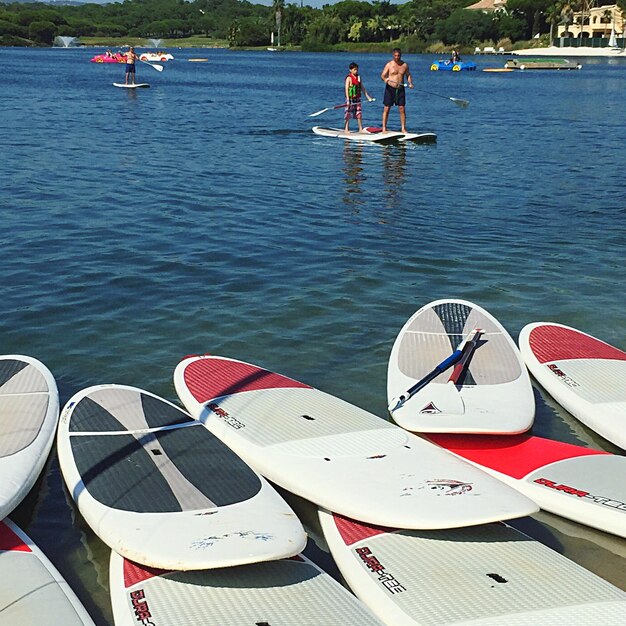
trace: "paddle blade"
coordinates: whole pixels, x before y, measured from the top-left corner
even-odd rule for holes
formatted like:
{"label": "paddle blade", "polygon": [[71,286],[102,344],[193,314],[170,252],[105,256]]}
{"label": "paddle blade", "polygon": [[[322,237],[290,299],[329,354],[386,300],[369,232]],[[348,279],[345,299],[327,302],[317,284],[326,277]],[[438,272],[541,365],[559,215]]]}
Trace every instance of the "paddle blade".
{"label": "paddle blade", "polygon": [[324,113],[329,110],[329,108],[325,108],[315,112],[308,115],[310,117],[315,117],[320,115]]}
{"label": "paddle blade", "polygon": [[155,64],[151,64],[151,68],[152,67],[157,70],[157,71],[162,72],[164,68],[162,65]]}
{"label": "paddle blade", "polygon": [[460,392],[453,382],[449,382],[445,384],[432,384],[425,387],[414,395],[411,400],[410,409],[408,404],[406,409],[413,412],[422,413],[457,415],[463,415],[465,412],[465,406]]}
{"label": "paddle blade", "polygon": [[415,394],[426,386],[439,375],[457,363],[464,354],[460,347],[437,366],[429,373],[399,396],[393,399],[388,406],[388,411],[391,413],[398,409]]}
{"label": "paddle blade", "polygon": [[482,329],[476,329],[471,332],[463,343],[461,359],[457,362],[449,378],[449,382],[453,383],[454,385],[461,384],[461,378],[467,369],[480,340],[480,337],[483,333]]}
{"label": "paddle blade", "polygon": [[467,108],[469,105],[469,101],[451,97],[449,99],[461,108]]}

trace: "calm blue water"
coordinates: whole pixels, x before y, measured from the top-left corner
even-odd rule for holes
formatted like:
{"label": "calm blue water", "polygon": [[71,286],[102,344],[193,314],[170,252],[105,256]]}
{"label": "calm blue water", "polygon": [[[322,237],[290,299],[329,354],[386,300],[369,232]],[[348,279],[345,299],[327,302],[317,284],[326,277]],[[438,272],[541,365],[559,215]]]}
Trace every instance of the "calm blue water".
{"label": "calm blue water", "polygon": [[[172,372],[182,355],[208,352],[250,361],[301,380],[385,416],[386,364],[393,340],[407,318],[424,303],[440,297],[464,297],[490,310],[514,336],[530,321],[549,320],[569,324],[626,349],[624,253],[626,246],[624,185],[626,60],[584,59],[582,72],[456,73],[429,72],[432,56],[407,55],[417,89],[408,94],[408,127],[438,133],[437,146],[365,146],[317,137],[309,129],[315,124],[341,126],[341,112],[308,119],[307,114],[343,101],[342,84],[350,60],[358,61],[365,86],[378,101],[364,106],[365,124],[380,125],[382,85],[378,75],[389,56],[179,50],[161,73],[140,63],[137,80],[150,82],[151,89],[129,92],[110,85],[123,79],[123,67],[89,64],[94,49],[0,49],[3,91],[0,120],[0,257],[3,278],[1,328],[3,353],[29,354],[43,361],[57,377],[62,405],[82,387],[102,383],[133,384],[174,400]],[[108,597],[108,549],[91,532],[68,501],[54,454],[39,484],[13,516],[55,561],[99,624],[112,623]],[[523,529],[626,589],[626,542],[543,513]],[[537,392],[538,410],[533,433],[618,452]],[[479,68],[503,66],[505,57],[478,57]],[[331,569],[332,564],[311,541],[312,556]],[[470,100],[468,109],[458,108],[448,97]],[[187,63],[193,57],[209,58],[207,63]]]}

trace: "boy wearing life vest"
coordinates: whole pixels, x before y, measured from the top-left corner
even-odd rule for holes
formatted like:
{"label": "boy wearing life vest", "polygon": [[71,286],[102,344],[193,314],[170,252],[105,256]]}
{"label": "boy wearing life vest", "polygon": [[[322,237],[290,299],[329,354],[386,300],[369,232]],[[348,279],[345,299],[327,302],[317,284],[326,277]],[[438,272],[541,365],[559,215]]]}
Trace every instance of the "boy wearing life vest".
{"label": "boy wearing life vest", "polygon": [[357,119],[359,133],[363,131],[362,122],[362,112],[361,97],[362,93],[366,97],[368,101],[372,100],[364,86],[358,73],[358,65],[354,62],[349,65],[349,73],[346,77],[345,82],[345,90],[346,106],[344,120],[345,118],[345,125],[344,132],[349,133],[349,129],[350,119]]}

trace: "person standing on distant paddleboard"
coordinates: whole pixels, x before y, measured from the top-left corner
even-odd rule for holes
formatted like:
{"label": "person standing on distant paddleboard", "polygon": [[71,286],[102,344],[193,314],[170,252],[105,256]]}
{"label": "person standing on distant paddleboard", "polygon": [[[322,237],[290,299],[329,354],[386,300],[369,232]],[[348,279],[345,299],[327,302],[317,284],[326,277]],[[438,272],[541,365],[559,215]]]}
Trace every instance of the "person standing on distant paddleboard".
{"label": "person standing on distant paddleboard", "polygon": [[358,65],[354,62],[349,65],[349,73],[346,77],[345,82],[345,96],[346,100],[345,121],[345,133],[350,133],[349,127],[350,119],[357,119],[359,133],[363,131],[362,122],[362,114],[361,95],[364,94],[368,101],[372,100],[364,86],[358,73]]}
{"label": "person standing on distant paddleboard", "polygon": [[401,57],[401,51],[398,47],[392,50],[393,60],[386,64],[381,74],[381,78],[386,84],[383,101],[382,132],[387,132],[387,122],[391,106],[398,106],[400,116],[401,128],[401,132],[406,133],[406,123],[405,102],[406,98],[405,89],[405,82],[408,83],[409,88],[413,89],[413,84],[408,64]]}
{"label": "person standing on distant paddleboard", "polygon": [[134,47],[130,46],[128,51],[122,55],[126,57],[126,63],[125,84],[135,84],[135,67],[136,61],[139,57],[134,53]]}

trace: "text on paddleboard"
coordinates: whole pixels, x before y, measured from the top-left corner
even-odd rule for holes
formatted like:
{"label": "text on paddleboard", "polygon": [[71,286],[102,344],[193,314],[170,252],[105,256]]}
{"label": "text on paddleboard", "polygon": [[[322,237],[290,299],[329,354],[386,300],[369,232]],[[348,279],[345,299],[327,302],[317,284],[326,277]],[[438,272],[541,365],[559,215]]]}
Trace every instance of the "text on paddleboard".
{"label": "text on paddleboard", "polygon": [[245,424],[242,423],[238,420],[230,415],[216,403],[211,402],[207,404],[207,408],[209,409],[216,415],[233,428],[238,429],[245,428]]}

